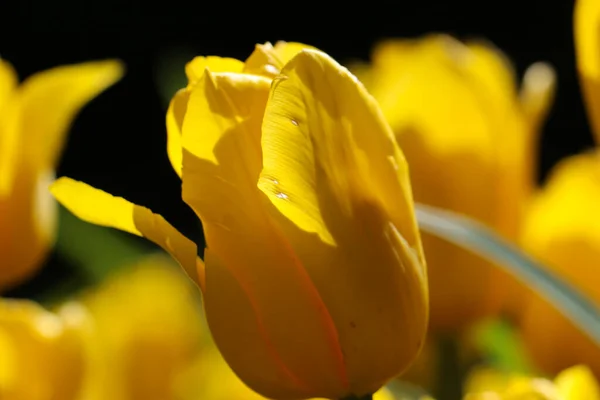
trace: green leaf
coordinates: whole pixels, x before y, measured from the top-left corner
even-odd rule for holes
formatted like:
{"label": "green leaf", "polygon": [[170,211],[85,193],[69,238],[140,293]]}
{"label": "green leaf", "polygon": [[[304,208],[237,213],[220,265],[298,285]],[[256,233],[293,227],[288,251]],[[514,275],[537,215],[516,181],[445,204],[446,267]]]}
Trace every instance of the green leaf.
{"label": "green leaf", "polygon": [[524,284],[536,291],[550,302],[600,347],[600,312],[590,300],[573,287],[556,276],[541,264],[531,258],[481,224],[469,218],[451,212],[420,204],[416,204],[416,212],[420,230],[441,238],[496,263],[514,276]]}
{"label": "green leaf", "polygon": [[483,356],[489,364],[498,369],[518,373],[529,375],[536,373],[531,361],[528,357],[526,348],[514,326],[510,322],[497,318],[478,322],[473,328],[471,334],[478,350]]}
{"label": "green leaf", "polygon": [[112,229],[89,224],[77,218],[61,206],[59,212],[59,228],[56,248],[59,254],[85,271],[92,282],[100,281],[116,269],[138,260],[149,252],[150,247],[134,237]]}

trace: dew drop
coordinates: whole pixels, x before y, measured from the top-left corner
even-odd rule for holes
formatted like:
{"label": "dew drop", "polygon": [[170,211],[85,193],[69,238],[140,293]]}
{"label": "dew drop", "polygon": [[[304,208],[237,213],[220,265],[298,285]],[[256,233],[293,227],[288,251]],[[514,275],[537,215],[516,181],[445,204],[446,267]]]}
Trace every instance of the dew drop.
{"label": "dew drop", "polygon": [[292,124],[296,126],[299,126],[298,120],[297,122],[295,119],[291,119]]}
{"label": "dew drop", "polygon": [[276,197],[282,199],[288,199],[288,195],[284,193],[280,192],[279,192],[275,194]]}

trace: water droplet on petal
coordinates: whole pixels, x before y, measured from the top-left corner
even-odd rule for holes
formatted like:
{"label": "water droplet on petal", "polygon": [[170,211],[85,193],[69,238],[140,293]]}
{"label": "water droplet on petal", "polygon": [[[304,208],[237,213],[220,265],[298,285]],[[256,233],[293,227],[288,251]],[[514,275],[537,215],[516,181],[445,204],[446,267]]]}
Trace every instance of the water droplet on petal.
{"label": "water droplet on petal", "polygon": [[299,126],[298,120],[297,122],[295,119],[291,119],[292,124],[296,126]]}
{"label": "water droplet on petal", "polygon": [[288,195],[284,194],[286,193],[279,192],[275,194],[276,197],[282,199],[288,199]]}

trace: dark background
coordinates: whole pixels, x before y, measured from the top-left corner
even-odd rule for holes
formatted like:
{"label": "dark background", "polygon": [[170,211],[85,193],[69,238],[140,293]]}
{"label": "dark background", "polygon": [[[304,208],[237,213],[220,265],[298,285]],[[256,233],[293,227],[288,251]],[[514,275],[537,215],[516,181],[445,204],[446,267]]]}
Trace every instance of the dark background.
{"label": "dark background", "polygon": [[[168,164],[165,147],[166,139],[164,118],[166,105],[159,93],[157,77],[165,66],[179,58],[180,77],[183,77],[183,63],[195,55],[215,54],[243,59],[249,55],[255,43],[282,40],[303,42],[320,48],[341,62],[353,59],[368,60],[371,47],[377,40],[390,37],[415,37],[431,32],[447,32],[461,39],[484,37],[500,47],[513,61],[520,77],[529,64],[541,60],[549,61],[558,72],[558,88],[556,101],[542,136],[539,156],[541,181],[558,159],[593,145],[579,91],[575,67],[572,28],[573,1],[556,0],[488,1],[453,0],[384,2],[375,0],[357,2],[309,4],[305,2],[253,3],[216,2],[206,3],[199,1],[154,3],[105,1],[59,1],[35,0],[7,2],[0,0],[0,55],[14,64],[22,79],[37,71],[62,64],[109,58],[119,58],[127,65],[127,73],[123,80],[96,99],[80,115],[72,129],[58,174],[69,176],[151,208],[162,215],[187,234],[199,237],[194,215],[179,199],[179,180]],[[54,253],[43,274],[13,294],[26,295],[71,272],[68,265]]]}

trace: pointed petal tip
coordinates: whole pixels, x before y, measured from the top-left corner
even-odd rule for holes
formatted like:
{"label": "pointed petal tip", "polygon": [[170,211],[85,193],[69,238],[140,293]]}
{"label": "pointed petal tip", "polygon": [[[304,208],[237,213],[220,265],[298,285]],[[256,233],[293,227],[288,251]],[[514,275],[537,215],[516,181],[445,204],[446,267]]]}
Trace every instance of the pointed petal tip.
{"label": "pointed petal tip", "polygon": [[527,87],[529,90],[537,92],[546,92],[554,87],[557,78],[555,70],[551,64],[547,62],[536,62],[528,67],[523,78],[523,85]]}

